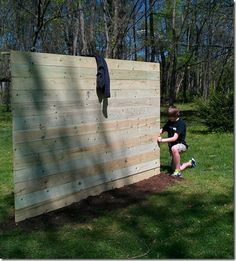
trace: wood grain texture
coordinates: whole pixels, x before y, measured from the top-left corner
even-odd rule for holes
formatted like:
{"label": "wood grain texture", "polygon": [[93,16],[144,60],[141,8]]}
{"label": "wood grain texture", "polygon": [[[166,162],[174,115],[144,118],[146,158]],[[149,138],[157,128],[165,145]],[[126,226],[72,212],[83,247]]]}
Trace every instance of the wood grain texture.
{"label": "wood grain texture", "polygon": [[123,173],[126,168],[130,173],[130,167],[139,164],[146,163],[147,160],[152,161],[157,161],[153,164],[159,164],[158,160],[159,160],[159,151],[151,151],[137,155],[127,157],[105,163],[97,164],[90,167],[81,168],[76,170],[73,170],[62,172],[57,173],[53,175],[47,175],[40,178],[28,180],[24,180],[15,184],[15,193],[17,196],[26,194],[45,189],[62,184],[67,183],[73,180],[82,180],[85,178],[90,178],[94,176],[98,175],[109,178],[109,175],[115,174],[119,175],[121,169]]}
{"label": "wood grain texture", "polygon": [[125,107],[111,108],[107,109],[106,113],[107,117],[104,117],[104,113],[102,109],[81,109],[76,111],[60,113],[57,113],[49,115],[45,115],[22,117],[14,117],[15,131],[22,130],[26,130],[40,128],[40,129],[48,127],[52,128],[54,127],[58,127],[75,125],[86,124],[90,124],[96,122],[101,122],[116,121],[130,119],[134,120],[140,117],[153,117],[159,115],[159,108],[154,107],[150,106],[146,107],[137,107],[129,107],[123,108]]}
{"label": "wood grain texture", "polygon": [[28,218],[32,217],[58,209],[70,205],[75,202],[77,202],[90,196],[94,196],[98,195],[104,191],[122,187],[126,185],[132,184],[151,177],[160,173],[160,167],[132,175],[118,180],[112,181],[88,188],[88,189],[77,192],[64,197],[60,197],[48,200],[43,203],[45,204],[39,203],[26,208],[16,209],[15,214],[15,221],[18,222]]}
{"label": "wood grain texture", "polygon": [[[146,143],[152,143],[154,149],[154,143],[153,145],[152,140],[156,133],[152,128],[140,131],[140,130],[132,128],[132,132],[130,132],[125,138],[123,133],[121,131],[119,136],[116,136],[117,132],[113,132],[113,136],[109,135],[109,141],[108,139],[108,135],[104,136],[95,134],[91,135],[82,135],[85,137],[75,136],[70,136],[72,137],[65,136],[63,143],[58,137],[57,140],[54,139],[42,144],[42,141],[34,142],[33,146],[31,142],[25,142],[23,148],[23,144],[16,144],[15,149],[15,159],[14,166],[15,170],[22,169],[29,166],[36,164],[41,164],[56,160],[61,161],[67,158],[76,158],[80,157],[84,153],[99,153],[98,152],[108,153],[108,151],[114,151],[121,148],[129,148],[140,145]],[[58,142],[57,146],[54,146],[56,140]],[[107,139],[106,143],[103,142],[105,137]],[[87,137],[88,141],[84,138]]]}
{"label": "wood grain texture", "polygon": [[[11,51],[11,57],[15,64],[30,64],[35,65],[54,66],[75,67],[82,68],[80,67],[87,68],[97,68],[95,58],[80,56],[75,56],[63,55],[43,53],[19,52],[15,51]],[[135,70],[152,71],[160,71],[160,67],[158,63],[153,63],[149,62],[149,63],[139,61],[137,62],[120,60],[116,59],[106,59],[109,69]]]}
{"label": "wood grain texture", "polygon": [[[87,78],[64,79],[66,78],[60,79],[56,79],[58,78],[52,79],[44,78],[40,80],[40,84],[44,85],[44,89],[51,90],[94,90],[96,87],[96,78],[89,79]],[[135,81],[135,85],[133,80],[129,79],[125,80],[116,79],[118,80],[112,79],[112,90],[123,89],[138,90],[142,90],[148,87],[150,89],[159,89],[159,81],[145,80]],[[16,86],[15,90],[27,90],[31,91],[33,90],[37,90],[38,86],[34,78],[13,78],[13,84]],[[157,78],[159,77],[157,74]]]}
{"label": "wood grain texture", "polygon": [[137,146],[125,148],[126,147],[121,147],[114,151],[106,151],[100,154],[98,150],[96,153],[92,152],[84,152],[79,154],[79,156],[62,158],[59,162],[55,160],[49,163],[45,162],[45,164],[41,159],[40,163],[34,165],[24,166],[19,169],[15,169],[15,182],[18,182],[26,180],[35,179],[45,176],[54,174],[60,172],[64,172],[68,171],[72,169],[76,170],[77,169],[89,167],[92,165],[101,164],[108,164],[108,162],[131,156],[156,150],[158,146],[154,146],[153,143],[147,142],[149,143],[139,144]]}
{"label": "wood grain texture", "polygon": [[[70,125],[59,127],[54,127],[54,128],[47,126],[44,128],[39,129],[39,128],[27,130],[19,130],[14,133],[16,143],[23,143],[29,141],[35,141],[40,140],[51,139],[63,136],[74,136],[79,134],[81,135],[106,132],[111,132],[120,130],[124,130],[134,128],[141,128],[147,126],[155,125],[160,123],[156,116],[150,118],[128,119],[116,121],[101,122],[97,122],[88,124]],[[153,130],[154,129],[159,126],[152,126]]]}
{"label": "wood grain texture", "polygon": [[82,177],[76,180],[71,181],[60,185],[51,187],[30,193],[18,196],[16,194],[15,201],[15,208],[18,209],[27,207],[36,204],[43,202],[49,199],[54,198],[61,196],[64,196],[84,190],[90,187],[95,185],[99,185],[105,183],[122,178],[127,177],[136,173],[146,171],[154,167],[158,167],[158,163],[157,159],[152,161],[146,162],[120,169],[109,172],[107,171],[103,173],[98,173],[97,175],[86,177]]}
{"label": "wood grain texture", "polygon": [[[30,91],[28,90],[16,90],[12,89],[12,104],[19,103],[26,103],[29,105],[35,105],[35,108],[38,108],[38,103],[50,103],[52,104],[60,102],[63,103],[64,101],[69,102],[82,102],[82,101],[86,102],[92,100],[97,100],[97,104],[99,104],[98,97],[95,89],[81,90],[77,91],[72,89],[68,90],[47,90],[43,89],[43,90],[38,89]],[[159,97],[159,93],[158,89],[152,89],[134,90],[130,91],[129,89],[123,89],[125,90],[119,89],[121,90],[113,90],[111,93],[111,98],[122,99],[150,98],[151,97]]]}
{"label": "wood grain texture", "polygon": [[[11,68],[12,76],[18,78],[33,78],[35,80],[35,84],[39,86],[42,84],[41,80],[42,78],[51,79],[69,79],[67,80],[76,79],[83,79],[81,78],[90,79],[95,79],[96,77],[97,69],[95,68],[74,67],[54,66],[35,65],[25,64],[13,64]],[[109,69],[110,79],[113,80],[158,80],[158,73],[155,71],[130,70],[114,69]]]}
{"label": "wood grain texture", "polygon": [[69,205],[90,195],[96,195],[106,190],[132,183],[148,178],[159,173],[160,161],[160,152],[154,137],[158,134],[160,123],[160,69],[158,63],[151,63],[106,59],[110,74],[111,98],[102,100],[98,96],[96,90],[96,80],[97,66],[94,58],[12,51],[10,56],[11,64],[13,127],[13,140],[15,211],[15,222]]}

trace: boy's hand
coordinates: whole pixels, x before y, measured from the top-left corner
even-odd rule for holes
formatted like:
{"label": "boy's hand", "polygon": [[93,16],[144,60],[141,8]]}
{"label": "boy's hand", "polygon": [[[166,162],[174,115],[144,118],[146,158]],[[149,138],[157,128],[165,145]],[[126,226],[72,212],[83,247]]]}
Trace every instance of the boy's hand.
{"label": "boy's hand", "polygon": [[162,137],[158,136],[157,138],[157,142],[160,143],[162,141]]}

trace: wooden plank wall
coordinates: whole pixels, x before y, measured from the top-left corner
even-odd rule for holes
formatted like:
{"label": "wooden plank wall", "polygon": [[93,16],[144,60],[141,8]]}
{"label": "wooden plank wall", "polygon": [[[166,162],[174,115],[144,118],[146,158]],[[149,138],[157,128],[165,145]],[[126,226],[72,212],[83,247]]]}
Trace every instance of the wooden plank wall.
{"label": "wooden plank wall", "polygon": [[95,58],[49,54],[20,52],[12,51],[10,56],[11,62],[13,125],[14,175],[15,199],[15,222],[69,205],[91,195],[97,195],[103,191],[140,181],[159,173],[159,148],[152,138],[159,132],[160,106],[160,87],[159,64],[151,63],[107,59],[111,82],[111,99],[101,99],[96,92],[96,78],[97,68]]}

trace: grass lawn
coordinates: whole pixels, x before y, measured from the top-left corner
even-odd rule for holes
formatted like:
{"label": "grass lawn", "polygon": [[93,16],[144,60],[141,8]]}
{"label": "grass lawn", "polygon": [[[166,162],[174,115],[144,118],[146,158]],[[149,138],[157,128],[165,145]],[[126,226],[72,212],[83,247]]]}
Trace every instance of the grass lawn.
{"label": "grass lawn", "polygon": [[[179,105],[188,127],[187,134],[187,141],[190,145],[189,150],[182,155],[183,162],[194,156],[198,164],[196,168],[185,170],[183,181],[169,187],[160,193],[150,194],[146,200],[113,210],[101,210],[92,218],[85,215],[80,219],[80,213],[74,211],[75,218],[66,222],[60,226],[48,223],[29,226],[16,225],[12,223],[14,212],[12,162],[11,117],[9,113],[0,112],[0,258],[97,258],[122,259],[134,257],[148,259],[155,258],[234,258],[234,211],[233,207],[234,193],[233,187],[234,183],[233,168],[233,134],[225,133],[221,134],[213,133],[208,133],[198,116],[194,104]],[[161,172],[166,172],[169,161],[167,146],[161,143]],[[166,108],[162,108],[161,126],[165,121],[164,112]]]}

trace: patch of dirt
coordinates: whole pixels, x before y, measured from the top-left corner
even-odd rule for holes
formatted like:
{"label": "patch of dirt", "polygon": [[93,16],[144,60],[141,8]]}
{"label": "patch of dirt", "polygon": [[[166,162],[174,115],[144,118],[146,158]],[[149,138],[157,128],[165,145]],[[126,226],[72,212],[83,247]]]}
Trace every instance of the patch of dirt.
{"label": "patch of dirt", "polygon": [[1,224],[0,230],[6,230],[6,227],[12,228],[17,226],[22,228],[27,231],[30,231],[40,229],[55,228],[62,225],[66,224],[68,222],[81,223],[87,222],[89,219],[100,216],[105,212],[112,210],[129,206],[131,204],[137,203],[145,200],[148,195],[161,192],[168,186],[170,186],[182,180],[182,178],[178,178],[172,177],[165,173],[161,173],[148,179],[129,185],[124,186],[124,187],[103,192],[99,195],[95,196],[91,196],[85,199],[66,207],[35,217],[31,218],[15,224],[13,216],[3,227]]}

